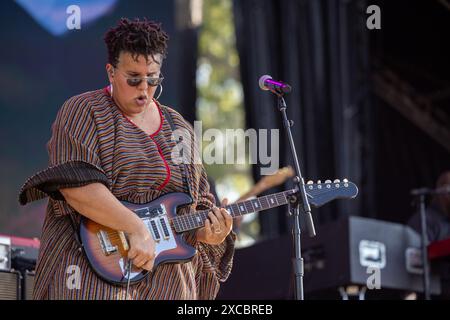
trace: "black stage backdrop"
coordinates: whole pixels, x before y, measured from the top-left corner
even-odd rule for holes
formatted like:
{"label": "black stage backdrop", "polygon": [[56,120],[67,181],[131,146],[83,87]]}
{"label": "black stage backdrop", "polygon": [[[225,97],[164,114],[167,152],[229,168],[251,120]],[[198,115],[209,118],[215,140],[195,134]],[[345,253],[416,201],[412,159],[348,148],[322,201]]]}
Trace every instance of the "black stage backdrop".
{"label": "black stage backdrop", "polygon": [[[405,222],[413,210],[408,190],[421,186],[433,186],[439,172],[450,168],[450,155],[446,150],[375,95],[372,82],[376,61],[404,61],[407,57],[411,63],[432,67],[448,80],[448,49],[444,48],[449,12],[442,4],[417,1],[374,2],[380,6],[382,15],[382,30],[369,30],[366,26],[366,8],[373,3],[368,1],[312,0],[234,0],[234,9],[236,32],[247,116],[246,126],[256,128],[283,128],[276,106],[276,99],[258,88],[258,78],[265,73],[291,84],[294,90],[287,96],[288,114],[294,121],[293,134],[302,165],[303,174],[306,179],[347,178],[358,184],[361,192],[356,200],[335,202],[312,212],[316,223],[323,223],[347,215],[358,215],[400,222]],[[261,214],[262,232],[269,237],[274,237],[289,230],[289,221],[282,208],[269,214]],[[285,142],[281,134],[281,165],[291,164],[288,147]],[[254,166],[255,181],[259,179],[259,166]]]}

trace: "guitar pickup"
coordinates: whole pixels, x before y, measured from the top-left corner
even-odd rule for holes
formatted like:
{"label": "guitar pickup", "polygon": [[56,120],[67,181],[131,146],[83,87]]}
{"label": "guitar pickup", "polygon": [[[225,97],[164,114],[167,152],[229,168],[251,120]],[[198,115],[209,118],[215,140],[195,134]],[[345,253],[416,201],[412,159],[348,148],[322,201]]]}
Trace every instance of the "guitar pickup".
{"label": "guitar pickup", "polygon": [[159,242],[161,239],[161,237],[158,229],[156,224],[154,220],[150,220],[150,228],[153,234],[154,238],[155,241]]}
{"label": "guitar pickup", "polygon": [[171,238],[170,237],[170,234],[168,228],[166,224],[166,220],[164,218],[160,218],[159,220],[164,234],[164,238],[167,239]]}

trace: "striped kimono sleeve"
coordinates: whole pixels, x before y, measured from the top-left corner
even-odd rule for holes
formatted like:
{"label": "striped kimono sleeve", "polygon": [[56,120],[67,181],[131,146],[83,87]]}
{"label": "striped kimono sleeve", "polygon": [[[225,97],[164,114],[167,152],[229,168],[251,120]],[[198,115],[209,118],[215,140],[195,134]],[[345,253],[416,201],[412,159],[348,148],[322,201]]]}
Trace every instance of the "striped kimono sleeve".
{"label": "striped kimono sleeve", "polygon": [[[236,238],[235,232],[231,231],[231,232],[220,245],[211,245],[199,242],[198,247],[203,260],[203,270],[206,272],[214,272],[217,278],[221,282],[226,281],[231,271],[234,252],[234,245]],[[212,208],[215,203],[214,195],[209,192],[209,185],[204,167],[202,168],[202,172],[200,180],[197,204],[197,209]]]}
{"label": "striped kimono sleeve", "polygon": [[65,200],[59,190],[59,188],[77,187],[95,182],[99,182],[108,186],[108,180],[105,173],[101,167],[101,163],[97,153],[98,145],[97,132],[97,128],[91,106],[91,102],[86,95],[80,95],[69,99],[65,102],[60,110],[52,127],[52,135],[50,140],[47,145],[49,156],[49,167],[46,169],[37,173],[27,180],[21,189],[19,196],[19,202],[23,204],[49,196],[52,200]]}

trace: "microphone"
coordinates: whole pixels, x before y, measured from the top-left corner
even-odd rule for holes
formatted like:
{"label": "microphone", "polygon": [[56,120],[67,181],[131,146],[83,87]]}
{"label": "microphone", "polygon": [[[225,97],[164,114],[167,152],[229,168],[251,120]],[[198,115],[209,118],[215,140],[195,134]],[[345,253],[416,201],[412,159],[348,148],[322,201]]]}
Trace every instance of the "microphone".
{"label": "microphone", "polygon": [[262,90],[267,90],[280,94],[288,93],[292,90],[291,86],[287,84],[280,81],[274,81],[270,75],[264,75],[259,78],[259,85]]}

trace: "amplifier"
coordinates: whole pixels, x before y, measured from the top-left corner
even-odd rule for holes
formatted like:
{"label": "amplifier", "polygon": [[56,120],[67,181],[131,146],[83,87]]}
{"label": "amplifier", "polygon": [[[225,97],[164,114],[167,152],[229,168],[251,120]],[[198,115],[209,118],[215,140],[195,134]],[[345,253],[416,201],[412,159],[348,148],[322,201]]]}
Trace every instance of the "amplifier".
{"label": "amplifier", "polygon": [[[354,285],[367,286],[369,282],[378,278],[377,286],[385,290],[397,290],[413,292],[423,292],[423,280],[419,234],[407,226],[396,223],[360,217],[352,216],[326,225],[320,226],[318,236],[313,238],[305,237],[302,245],[303,257],[305,261],[305,285],[305,293]],[[441,293],[440,279],[438,273],[432,272],[430,276],[430,288],[432,294],[437,295]],[[371,290],[372,294],[378,290]]]}
{"label": "amplifier", "polygon": [[[353,295],[352,291],[342,293],[341,289],[357,289],[370,299],[375,298],[390,299],[403,297],[405,292],[423,292],[423,283],[420,244],[420,237],[414,230],[400,224],[365,218],[351,216],[317,227],[317,237],[311,238],[303,235],[302,242],[302,256],[304,260],[304,291],[307,298],[332,299],[345,298],[345,295]],[[231,300],[236,299],[270,300],[292,299],[294,290],[293,283],[294,277],[292,267],[292,235],[285,235],[278,238],[262,241],[252,246],[235,250],[234,264],[239,267],[234,270],[227,281],[222,284],[217,299]],[[430,276],[430,290],[433,295],[438,295],[442,292],[438,273],[432,269]],[[382,290],[369,290],[371,284],[378,286]]]}
{"label": "amplifier", "polygon": [[0,300],[21,300],[21,277],[20,272],[16,271],[0,271]]}
{"label": "amplifier", "polygon": [[11,269],[11,241],[10,237],[0,236],[0,270],[6,270],[6,271]]}
{"label": "amplifier", "polygon": [[26,270],[30,271],[35,269],[36,261],[37,261],[40,244],[40,241],[37,239],[23,238],[11,236],[11,267],[16,270],[18,270],[24,274]]}

